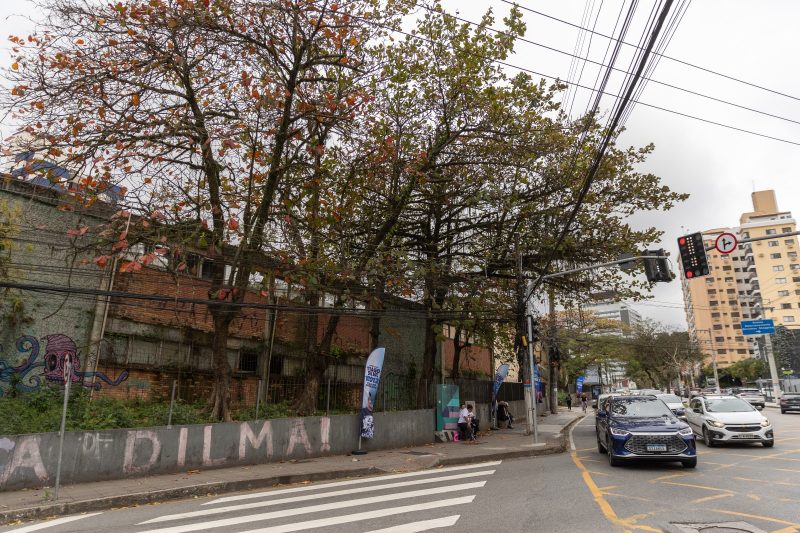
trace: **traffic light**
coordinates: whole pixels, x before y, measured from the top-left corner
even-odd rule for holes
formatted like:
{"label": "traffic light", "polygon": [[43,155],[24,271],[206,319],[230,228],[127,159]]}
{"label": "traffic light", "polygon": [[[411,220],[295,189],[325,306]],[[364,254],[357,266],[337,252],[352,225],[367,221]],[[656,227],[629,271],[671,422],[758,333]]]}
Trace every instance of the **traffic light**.
{"label": "traffic light", "polygon": [[678,238],[678,242],[684,275],[688,279],[704,276],[709,274],[709,268],[702,236],[702,233],[699,232],[684,236]]}
{"label": "traffic light", "polygon": [[658,256],[661,258],[655,259],[644,259],[644,266],[646,277],[649,282],[671,282],[673,278],[673,275],[669,269],[669,266],[665,251],[662,249],[657,250],[646,250],[642,255],[651,256]]}

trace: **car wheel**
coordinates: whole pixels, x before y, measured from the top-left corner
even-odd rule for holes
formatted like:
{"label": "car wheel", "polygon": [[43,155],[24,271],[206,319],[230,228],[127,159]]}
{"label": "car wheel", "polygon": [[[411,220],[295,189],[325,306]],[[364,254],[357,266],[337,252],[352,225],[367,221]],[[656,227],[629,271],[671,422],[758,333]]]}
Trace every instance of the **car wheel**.
{"label": "car wheel", "polygon": [[786,410],[782,409],[781,410],[781,414],[785,414],[786,412]]}
{"label": "car wheel", "polygon": [[613,448],[610,442],[607,440],[606,445],[607,454],[609,465],[612,467],[616,467],[621,465],[622,461],[613,454]]}
{"label": "car wheel", "polygon": [[715,443],[712,439],[710,434],[707,428],[704,426],[702,431],[703,435],[704,443],[707,447],[713,447]]}
{"label": "car wheel", "polygon": [[697,458],[695,457],[690,459],[681,461],[683,467],[686,468],[695,468],[697,464]]}
{"label": "car wheel", "polygon": [[597,444],[598,452],[602,454],[606,453],[606,449],[602,443],[598,435],[597,438]]}
{"label": "car wheel", "polygon": [[770,448],[774,446],[774,440],[772,441],[762,441],[762,445],[767,448]]}

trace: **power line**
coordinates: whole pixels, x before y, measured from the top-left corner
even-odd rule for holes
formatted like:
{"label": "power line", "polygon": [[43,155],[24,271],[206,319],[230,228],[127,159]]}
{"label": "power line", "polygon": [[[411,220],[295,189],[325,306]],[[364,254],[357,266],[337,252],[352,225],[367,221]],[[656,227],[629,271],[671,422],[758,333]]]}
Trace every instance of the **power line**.
{"label": "power line", "polygon": [[[800,97],[795,96],[772,89],[750,82],[698,65],[674,57],[668,56],[662,53],[657,55],[674,62],[687,66],[746,85],[775,94],[795,100],[800,101]],[[517,1],[507,0],[500,0],[500,1],[518,8],[573,27],[587,31],[593,31],[573,23],[528,7],[520,5]],[[608,39],[614,38],[598,32],[594,32],[599,36]],[[632,47],[637,47],[635,45],[625,42],[622,44]]]}

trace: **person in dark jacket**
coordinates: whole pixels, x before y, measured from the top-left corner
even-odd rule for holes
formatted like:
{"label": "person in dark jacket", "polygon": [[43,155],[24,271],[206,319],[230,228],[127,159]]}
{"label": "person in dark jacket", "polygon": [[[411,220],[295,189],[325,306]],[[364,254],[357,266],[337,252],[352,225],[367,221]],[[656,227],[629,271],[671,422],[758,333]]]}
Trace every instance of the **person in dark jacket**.
{"label": "person in dark jacket", "polygon": [[509,409],[508,403],[504,401],[500,401],[498,405],[497,416],[498,421],[507,421],[507,428],[513,429],[513,416]]}
{"label": "person in dark jacket", "polygon": [[568,393],[566,396],[566,404],[568,408],[569,411],[571,411],[572,403],[572,399],[571,394]]}

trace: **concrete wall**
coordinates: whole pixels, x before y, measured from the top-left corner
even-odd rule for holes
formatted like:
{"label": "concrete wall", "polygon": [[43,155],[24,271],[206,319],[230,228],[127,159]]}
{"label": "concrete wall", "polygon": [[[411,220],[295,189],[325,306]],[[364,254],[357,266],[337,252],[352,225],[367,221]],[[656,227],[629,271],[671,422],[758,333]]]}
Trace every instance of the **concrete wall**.
{"label": "concrete wall", "polygon": [[[358,446],[359,415],[344,415],[218,424],[65,433],[61,480],[65,484],[169,473],[201,468],[217,468],[350,453]],[[0,491],[51,486],[55,478],[58,448],[58,433],[0,437]],[[424,444],[433,441],[434,417],[433,409],[381,413],[375,413],[375,439],[363,442],[363,449],[374,450]]]}
{"label": "concrete wall", "polygon": [[[490,404],[482,403],[477,403],[475,409],[476,409],[479,422],[479,431],[488,431],[490,427]],[[516,424],[524,424],[526,417],[526,409],[524,400],[508,402],[510,411],[514,419]]]}
{"label": "concrete wall", "polygon": [[[93,326],[96,302],[92,297],[62,294],[58,295],[26,291],[10,290],[0,301],[0,396],[36,391],[47,382],[63,382],[63,364],[66,353],[81,366],[77,370],[92,371],[96,347],[90,344],[90,333]],[[53,193],[0,179],[0,216],[8,216],[13,225],[9,248],[4,250],[11,262],[8,275],[9,281],[26,284],[41,284],[96,289],[101,287],[104,272],[95,266],[88,254],[74,254],[66,230],[85,224],[93,227],[97,221],[89,217],[82,217],[71,211],[57,209],[58,204]],[[118,376],[104,376],[97,380],[99,388],[119,385]],[[89,382],[92,375],[73,375],[74,382]],[[79,237],[80,244],[89,237]]]}

